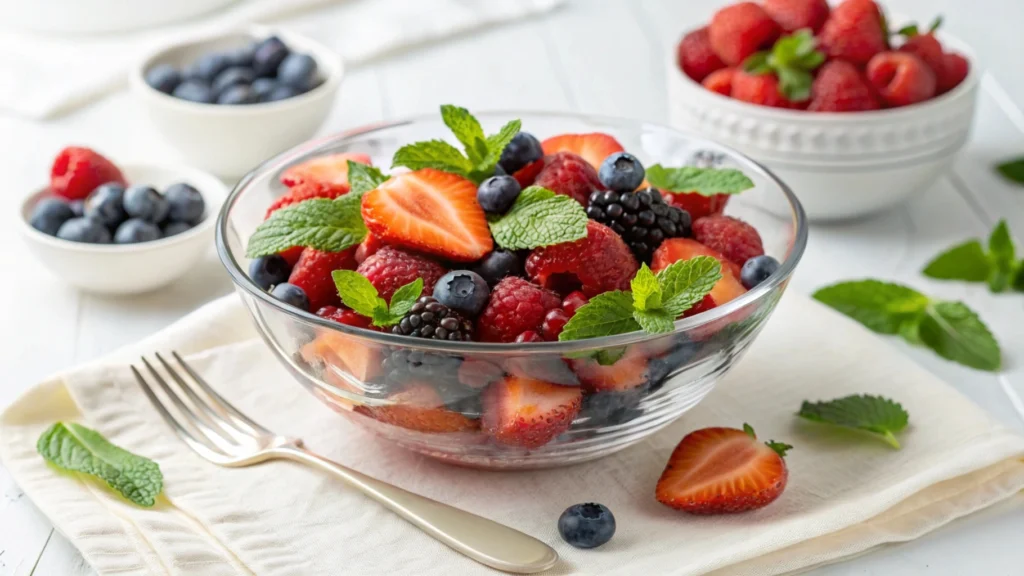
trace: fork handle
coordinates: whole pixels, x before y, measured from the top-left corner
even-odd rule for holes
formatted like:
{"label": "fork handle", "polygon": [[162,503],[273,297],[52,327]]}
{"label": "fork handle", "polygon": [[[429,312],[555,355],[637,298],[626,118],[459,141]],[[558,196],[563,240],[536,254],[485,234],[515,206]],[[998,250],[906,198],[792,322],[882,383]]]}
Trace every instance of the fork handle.
{"label": "fork handle", "polygon": [[309,464],[336,476],[383,505],[436,539],[455,550],[484,565],[507,572],[529,574],[541,572],[554,566],[558,559],[557,552],[545,543],[522,532],[488,519],[408,491],[365,475],[297,446],[283,446],[273,451],[281,457]]}

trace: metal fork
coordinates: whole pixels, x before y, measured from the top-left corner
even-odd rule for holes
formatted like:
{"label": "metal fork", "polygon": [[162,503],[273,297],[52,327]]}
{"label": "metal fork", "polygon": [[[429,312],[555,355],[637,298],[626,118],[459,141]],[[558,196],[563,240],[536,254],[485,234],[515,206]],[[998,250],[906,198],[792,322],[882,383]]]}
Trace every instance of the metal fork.
{"label": "metal fork", "polygon": [[[301,439],[280,436],[258,424],[230,404],[176,353],[171,352],[187,379],[158,353],[154,356],[177,386],[173,387],[144,356],[141,360],[156,386],[133,365],[131,369],[144,392],[165,421],[194,452],[214,464],[230,467],[243,467],[275,459],[285,459],[306,463],[333,475],[372,498],[439,541],[480,563],[502,571],[518,573],[537,573],[551,568],[559,560],[556,551],[538,539],[493,521],[410,492],[365,475],[322,457],[304,448]],[[155,388],[161,389],[166,399],[161,399]]]}

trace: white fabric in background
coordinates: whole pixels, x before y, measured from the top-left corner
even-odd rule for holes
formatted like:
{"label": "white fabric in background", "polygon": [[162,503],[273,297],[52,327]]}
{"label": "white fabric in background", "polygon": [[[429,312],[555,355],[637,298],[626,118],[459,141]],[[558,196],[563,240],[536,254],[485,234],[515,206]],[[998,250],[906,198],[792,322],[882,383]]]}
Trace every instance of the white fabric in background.
{"label": "white fabric in background", "polygon": [[244,0],[205,17],[187,22],[129,33],[110,33],[91,35],[48,35],[0,31],[0,66],[4,79],[0,84],[0,110],[35,119],[43,119],[73,110],[125,85],[128,71],[148,53],[160,46],[214,33],[249,23],[270,23],[287,27],[294,24],[320,41],[334,48],[352,65],[383,54],[502,22],[548,11],[565,0]]}
{"label": "white fabric in background", "polygon": [[[0,456],[19,485],[100,574],[277,575],[402,574],[437,576],[495,573],[444,547],[373,502],[321,473],[290,463],[275,462],[244,469],[217,468],[194,455],[174,436],[139,390],[126,365],[141,354],[175,349],[191,356],[191,363],[231,401],[270,429],[305,439],[310,448],[366,473],[519,528],[554,545],[563,559],[550,574],[766,576],[796,571],[858,555],[879,545],[916,538],[952,520],[1007,498],[1024,488],[1024,439],[995,423],[972,403],[857,324],[804,297],[790,293],[741,362],[702,403],[661,432],[631,448],[589,464],[537,472],[483,472],[444,465],[377,440],[318,402],[287,374],[256,335],[237,296],[217,300],[135,347],[36,385],[0,416]],[[654,501],[654,486],[674,445],[690,430],[713,425],[737,426],[751,423],[762,438],[791,442],[789,486],[779,500],[762,510],[734,516],[698,517],[671,510]],[[158,461],[165,475],[165,496],[154,509],[136,508],[91,479],[57,473],[34,452],[38,434],[57,419],[75,419],[102,431],[111,441]],[[854,393],[880,394],[900,401],[909,410],[911,426],[900,435],[902,451],[868,438],[799,421],[794,415],[802,400],[828,399]],[[619,528],[611,543],[595,551],[576,550],[562,543],[556,532],[557,514],[570,504],[596,500],[612,508]]]}

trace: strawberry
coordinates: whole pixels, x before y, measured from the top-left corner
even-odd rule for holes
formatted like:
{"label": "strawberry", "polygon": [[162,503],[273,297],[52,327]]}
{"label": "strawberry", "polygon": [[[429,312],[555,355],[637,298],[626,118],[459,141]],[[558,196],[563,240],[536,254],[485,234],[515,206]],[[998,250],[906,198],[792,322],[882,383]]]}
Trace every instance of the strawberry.
{"label": "strawberry", "polygon": [[913,54],[919,58],[938,76],[944,68],[945,56],[942,45],[932,32],[927,34],[916,34],[908,38],[898,51]]}
{"label": "strawberry", "polygon": [[359,153],[339,153],[330,155],[317,157],[287,168],[280,178],[281,182],[287,186],[291,187],[303,182],[312,182],[341,188],[345,191],[349,189],[347,161],[351,161],[371,165],[371,160],[368,155]]}
{"label": "strawberry", "polygon": [[624,151],[623,146],[612,136],[601,133],[588,133],[584,134],[566,134],[549,138],[541,142],[545,156],[553,155],[559,152],[570,152],[584,158],[596,171],[604,161],[612,153]]}
{"label": "strawberry", "polygon": [[710,44],[721,59],[729,66],[738,66],[751,54],[769,46],[779,37],[781,31],[778,25],[761,6],[752,2],[741,2],[723,8],[714,14],[708,28]]}
{"label": "strawberry", "polygon": [[707,76],[701,84],[708,90],[727,96],[731,96],[734,76],[737,72],[738,68],[725,68],[716,71]]}
{"label": "strawberry", "polygon": [[708,28],[704,27],[686,34],[679,43],[677,49],[677,63],[680,69],[692,79],[697,82],[702,82],[710,74],[726,66],[712,48],[709,37]]}
{"label": "strawberry", "polygon": [[682,193],[666,192],[662,192],[663,197],[667,203],[685,210],[691,215],[691,219],[695,220],[698,218],[710,215],[721,214],[726,206],[730,197],[730,194],[718,194],[707,196],[697,193]]}
{"label": "strawberry", "polygon": [[551,190],[558,194],[569,196],[585,207],[589,205],[589,196],[596,190],[605,189],[599,179],[597,171],[582,156],[569,152],[559,152],[546,158],[544,168],[537,174],[534,184]]}
{"label": "strawberry", "polygon": [[900,52],[883,52],[872,58],[868,65],[866,73],[869,81],[884,101],[891,107],[905,106],[931,99],[936,93],[936,75],[921,59],[912,54]]}
{"label": "strawberry", "polygon": [[542,158],[527,165],[513,173],[512,175],[517,181],[520,184],[521,188],[525,188],[533,184],[539,174],[545,166],[545,160]]}
{"label": "strawberry", "polygon": [[884,28],[882,11],[873,0],[846,0],[834,8],[820,31],[818,38],[820,48],[831,58],[844,59],[858,66],[865,66],[874,55],[890,49]]}
{"label": "strawberry", "polygon": [[580,289],[588,298],[612,290],[628,290],[631,280],[639,268],[636,258],[619,235],[603,224],[589,219],[587,226],[587,237],[575,241],[537,248],[528,256],[525,267],[528,276],[542,287],[564,294]]}
{"label": "strawberry", "polygon": [[357,267],[354,257],[355,247],[338,252],[327,252],[316,250],[312,248],[305,248],[289,277],[288,282],[302,289],[306,294],[309,300],[311,310],[318,310],[326,306],[337,306],[341,304],[339,295],[331,273],[336,270],[353,270]]}
{"label": "strawberry", "polygon": [[684,312],[683,317],[686,318],[705,312],[717,307],[717,304],[712,296],[708,294],[699,302],[689,309]]}
{"label": "strawberry", "polygon": [[733,77],[731,95],[735,99],[764,106],[782,108],[793,108],[798,106],[786,98],[780,91],[778,78],[773,74],[757,74],[749,73],[743,70],[737,70]]}
{"label": "strawberry", "polygon": [[582,394],[579,387],[557,385],[539,380],[518,376],[509,376],[488,386],[482,394],[483,411],[482,429],[498,443],[526,448],[538,448],[546,444],[569,428],[581,406]]}
{"label": "strawberry", "polygon": [[946,53],[944,56],[944,64],[941,72],[937,74],[937,94],[943,94],[953,89],[966,79],[969,73],[969,63],[966,58],[957,53]]}
{"label": "strawberry", "polygon": [[656,499],[664,505],[693,514],[703,515],[737,513],[762,508],[777,499],[785,489],[788,478],[788,470],[783,457],[792,446],[772,441],[764,443],[758,441],[752,428],[744,424],[744,430],[717,427],[697,430],[685,436],[672,453],[656,487]]}
{"label": "strawberry", "polygon": [[478,429],[480,421],[469,418],[459,413],[448,410],[436,389],[432,386],[422,383],[414,383],[389,397],[393,404],[381,406],[358,405],[354,411],[385,423],[422,433],[441,433],[466,432]]}
{"label": "strawberry", "polygon": [[763,9],[785,32],[791,33],[801,29],[809,28],[814,32],[818,32],[824,24],[830,14],[830,9],[826,0],[764,0]]}
{"label": "strawberry", "polygon": [[740,281],[740,267],[720,253],[691,239],[673,238],[664,241],[655,252],[652,261],[652,270],[656,273],[677,261],[690,259],[699,256],[710,256],[716,258],[722,265],[722,277],[711,290],[710,295],[717,305],[721,305],[743,294],[746,290]]}
{"label": "strawberry", "polygon": [[760,235],[754,227],[743,221],[732,217],[719,215],[701,218],[694,221],[692,227],[694,239],[709,248],[721,253],[735,263],[742,266],[748,259],[765,254]]}
{"label": "strawberry", "polygon": [[639,387],[648,382],[648,359],[644,350],[638,346],[631,346],[620,359],[613,364],[604,367],[592,358],[570,359],[570,364],[586,393],[611,392],[625,392]]}
{"label": "strawberry", "polygon": [[821,67],[812,85],[812,96],[808,110],[819,112],[847,112],[876,110],[881,107],[877,97],[862,72],[851,63],[841,60],[831,60]]}
{"label": "strawberry", "polygon": [[80,200],[85,198],[98,186],[110,182],[126,185],[127,181],[116,165],[108,159],[91,149],[82,147],[67,147],[59,152],[55,158],[50,171],[50,188],[53,193],[68,200]]}
{"label": "strawberry", "polygon": [[405,247],[454,261],[469,262],[478,260],[492,250],[493,242],[485,215],[476,198],[477,186],[467,178],[430,168],[426,168],[395,176],[362,197],[362,215],[369,232],[385,243]]}
{"label": "strawberry", "polygon": [[282,256],[291,268],[295,266],[302,254],[304,247],[300,246],[295,246],[280,253],[279,255]]}
{"label": "strawberry", "polygon": [[[348,374],[360,381],[374,380],[381,375],[381,349],[365,344],[357,338],[334,331],[324,330],[311,342],[303,346],[300,352],[304,360],[311,364],[322,362],[325,366],[325,370],[338,370],[344,374]],[[369,319],[350,310],[329,306],[317,310],[316,315],[343,324],[368,329],[373,329]]]}
{"label": "strawberry", "polygon": [[288,192],[275,200],[268,208],[265,214],[265,219],[269,218],[273,213],[282,208],[303,202],[315,198],[334,199],[346,193],[349,188],[323,184],[318,182],[311,181],[307,182],[299,182],[290,188]]}

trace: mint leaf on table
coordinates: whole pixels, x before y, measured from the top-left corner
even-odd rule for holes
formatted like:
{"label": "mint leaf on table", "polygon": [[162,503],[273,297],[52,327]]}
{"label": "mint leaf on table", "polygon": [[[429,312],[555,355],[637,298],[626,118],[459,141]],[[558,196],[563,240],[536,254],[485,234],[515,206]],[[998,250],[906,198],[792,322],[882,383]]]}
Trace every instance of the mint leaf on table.
{"label": "mint leaf on table", "polygon": [[634,308],[632,295],[627,291],[609,291],[596,296],[578,310],[566,324],[559,336],[559,341],[579,340],[628,333],[641,328],[633,316]]}
{"label": "mint leaf on table", "polygon": [[390,178],[381,172],[378,168],[364,164],[348,160],[348,179],[350,190],[347,195],[361,198],[363,194],[378,187]]}
{"label": "mint leaf on table", "polygon": [[1024,185],[1024,157],[1004,162],[996,166],[997,171],[1005,178],[1017,184]]}
{"label": "mint leaf on table", "polygon": [[277,210],[265,221],[260,224],[250,238],[247,247],[247,257],[254,258],[275,254],[296,246],[310,247],[322,251],[337,252],[358,244],[365,238],[367,230],[361,215],[360,197],[348,194],[334,200],[318,198],[309,200]]}
{"label": "mint leaf on table", "polygon": [[658,279],[663,291],[662,298],[662,305],[665,311],[677,317],[701,301],[721,278],[721,264],[716,258],[705,256],[700,256],[687,260],[675,262],[658,273]]}
{"label": "mint leaf on table", "polygon": [[838,426],[867,432],[881,439],[897,450],[901,447],[895,435],[908,426],[909,415],[899,403],[879,396],[863,395],[853,395],[825,402],[813,402],[804,401],[797,415],[810,421]]}
{"label": "mint leaf on table", "polygon": [[1001,351],[995,338],[976,314],[961,302],[937,302],[929,306],[919,325],[918,334],[923,343],[944,358],[981,370],[998,371],[1001,366]]}
{"label": "mint leaf on table", "polygon": [[1017,281],[1024,272],[1024,261],[1018,261],[1014,243],[1005,220],[1001,220],[992,231],[988,240],[987,251],[982,245],[980,240],[971,240],[953,247],[933,259],[923,270],[924,275],[932,278],[973,282],[987,282],[991,291],[997,293],[1012,289],[1021,290]]}
{"label": "mint leaf on table", "polygon": [[810,29],[803,29],[781,38],[775,43],[770,51],[757,52],[748,57],[742,64],[744,71],[755,75],[775,74],[779,80],[779,91],[789,100],[796,102],[810,100],[813,80],[812,72],[825,62],[825,54],[817,48],[817,43]]}
{"label": "mint leaf on table", "polygon": [[990,290],[997,293],[1009,289],[1016,271],[1016,257],[1014,243],[1005,220],[1001,220],[997,225],[989,237],[988,252],[992,270],[988,280]]}
{"label": "mint leaf on table", "polygon": [[646,178],[651,185],[660,190],[678,193],[695,193],[707,196],[719,194],[736,194],[755,187],[753,181],[739,170],[724,168],[701,168],[689,166],[677,168],[665,168],[658,163],[649,167],[646,171]]}
{"label": "mint leaf on table", "polygon": [[570,197],[557,194],[550,190],[536,186],[530,186],[523,190],[507,213],[500,216],[492,216],[489,220],[490,229],[496,243],[502,248],[509,250],[529,249],[574,241],[586,237],[588,219],[582,206]]}
{"label": "mint leaf on table", "polygon": [[852,318],[876,332],[887,334],[898,334],[904,322],[917,320],[929,304],[928,297],[908,287],[874,280],[864,280],[841,283],[820,289],[813,294],[814,298]]}
{"label": "mint leaf on table", "polygon": [[158,464],[144,457],[136,455],[116,446],[105,439],[100,433],[75,423],[57,422],[43,432],[37,442],[37,451],[45,459],[61,469],[88,474],[104,480],[109,486],[137,505],[151,507],[162,490],[163,477]]}
{"label": "mint leaf on table", "polygon": [[365,276],[350,270],[337,270],[331,274],[343,303],[357,313],[370,318],[375,326],[388,326],[396,324],[407,314],[421,294],[424,286],[422,278],[418,278],[412,282],[401,287],[393,294],[390,305],[380,296],[377,290]]}

